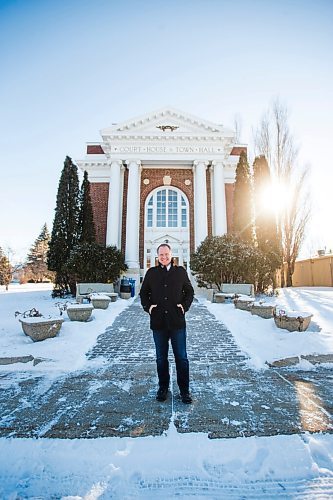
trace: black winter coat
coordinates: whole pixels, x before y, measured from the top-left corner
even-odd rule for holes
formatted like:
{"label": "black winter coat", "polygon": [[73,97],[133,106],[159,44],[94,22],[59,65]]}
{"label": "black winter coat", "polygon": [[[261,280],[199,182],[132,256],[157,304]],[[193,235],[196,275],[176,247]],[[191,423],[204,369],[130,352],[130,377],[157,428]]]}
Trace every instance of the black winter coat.
{"label": "black winter coat", "polygon": [[186,271],[183,267],[174,265],[167,271],[166,267],[159,265],[149,269],[146,274],[141,287],[140,293],[141,303],[145,311],[149,313],[149,307],[154,304],[158,306],[152,309],[150,317],[150,328],[153,330],[168,329],[172,330],[185,328],[185,315],[177,304],[182,304],[185,313],[188,311],[193,300],[194,291]]}

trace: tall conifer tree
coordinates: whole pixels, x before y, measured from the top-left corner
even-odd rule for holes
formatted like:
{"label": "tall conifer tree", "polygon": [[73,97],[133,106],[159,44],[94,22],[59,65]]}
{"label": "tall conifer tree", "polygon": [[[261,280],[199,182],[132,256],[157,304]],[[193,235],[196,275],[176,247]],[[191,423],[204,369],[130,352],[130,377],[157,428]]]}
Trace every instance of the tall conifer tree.
{"label": "tall conifer tree", "polygon": [[[255,231],[257,247],[263,253],[271,278],[274,288],[275,286],[275,271],[280,265],[282,253],[281,241],[278,235],[278,230],[277,221],[273,199],[269,196],[272,191],[272,182],[270,169],[267,161],[264,155],[256,156],[253,166],[253,193],[255,217]],[[263,291],[263,276],[259,269],[258,280],[258,291]]]}
{"label": "tall conifer tree", "polygon": [[260,155],[255,158],[253,166],[253,189],[254,199],[255,221],[255,231],[257,244],[260,250],[264,250],[272,246],[276,247],[278,240],[277,223],[275,211],[274,202],[269,196],[271,189],[271,173],[266,159],[264,155]]}
{"label": "tall conifer tree", "polygon": [[54,274],[48,270],[47,261],[48,249],[49,251],[50,234],[47,227],[46,222],[43,226],[39,235],[31,247],[27,257],[27,263],[25,267],[25,272],[27,273],[28,277],[38,282],[42,282],[45,278],[53,280],[54,278]]}
{"label": "tall conifer tree", "polygon": [[6,289],[7,290],[8,290],[8,286],[11,281],[12,277],[12,267],[7,256],[6,256],[1,247],[0,248],[0,285],[5,285]]}
{"label": "tall conifer tree", "polygon": [[56,273],[56,277],[55,281],[57,286],[69,289],[74,293],[75,283],[71,283],[71,280],[66,269],[66,265],[71,251],[78,241],[79,234],[79,228],[78,224],[79,218],[79,184],[77,168],[73,163],[70,157],[66,156],[58,187],[55,215],[49,248],[48,259],[48,268]]}
{"label": "tall conifer tree", "polygon": [[233,231],[239,234],[240,238],[245,241],[253,242],[252,199],[252,192],[250,172],[250,168],[247,159],[246,151],[242,151],[240,155],[239,161],[236,168],[236,178],[234,192],[234,206],[233,227]]}
{"label": "tall conifer tree", "polygon": [[79,243],[85,243],[83,242],[92,243],[96,241],[95,227],[93,216],[93,212],[90,194],[90,184],[88,178],[88,173],[84,170],[84,176],[81,187],[80,194],[80,203],[79,226]]}

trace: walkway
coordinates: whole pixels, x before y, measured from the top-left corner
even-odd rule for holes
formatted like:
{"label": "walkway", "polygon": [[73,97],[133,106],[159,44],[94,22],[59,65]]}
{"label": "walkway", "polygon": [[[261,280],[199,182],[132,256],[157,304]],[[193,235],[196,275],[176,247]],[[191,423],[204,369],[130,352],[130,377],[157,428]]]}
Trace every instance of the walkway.
{"label": "walkway", "polygon": [[[20,438],[91,438],[117,436],[130,436],[134,437],[166,434],[166,439],[155,440],[157,468],[126,476],[126,468],[121,471],[113,467],[114,457],[123,456],[125,448],[134,453],[136,443],[142,451],[135,464],[145,460],[144,440],[109,442],[107,446],[118,446],[119,450],[105,457],[105,463],[98,472],[93,468],[90,488],[102,487],[101,500],[132,498],[150,499],[175,497],[216,499],[225,498],[243,499],[294,498],[333,498],[333,478],[317,446],[312,450],[308,443],[309,437],[303,431],[332,431],[332,371],[317,369],[311,373],[285,369],[257,372],[248,368],[245,357],[238,349],[230,332],[210,314],[202,304],[195,302],[188,315],[188,346],[191,374],[191,387],[195,402],[189,406],[181,403],[175,381],[175,368],[172,360],[172,393],[165,403],[158,403],[155,398],[157,384],[154,349],[147,316],[137,300],[121,314],[110,328],[100,336],[92,351],[87,353],[87,370],[61,376],[34,376],[20,372],[2,374],[0,380],[0,436]],[[297,441],[298,457],[312,456],[317,468],[309,478],[298,477],[296,472],[282,478],[276,477],[274,470],[266,471],[266,475],[255,479],[258,465],[271,453],[257,442],[249,455],[249,444],[246,440],[247,454],[243,457],[233,453],[233,440],[221,440],[221,464],[216,452],[211,456],[208,451],[201,462],[196,460],[195,449],[189,449],[189,465],[182,463],[182,470],[170,468],[170,464],[177,464],[178,452],[174,437],[189,432],[204,432],[211,438],[232,438],[244,436],[269,436],[279,434],[299,434]],[[64,457],[68,467],[57,472],[48,464],[34,467],[32,475],[23,474],[2,476],[3,484],[14,482],[14,489],[20,498],[75,498],[88,498],[86,471],[76,467],[75,449],[86,441],[78,441],[75,446],[69,446],[69,456]],[[35,450],[42,440],[33,440],[26,443]],[[234,476],[239,467],[248,479]],[[51,442],[57,458],[59,440]],[[167,473],[163,475],[164,456],[168,460]],[[200,446],[206,448],[207,437],[196,434],[204,440]],[[104,445],[99,439],[90,449],[97,451],[94,447]],[[189,446],[199,442],[189,435]],[[229,460],[224,455],[229,450],[231,456]],[[87,453],[86,461],[94,460]],[[179,446],[184,446],[184,440],[179,440]],[[220,440],[209,442],[219,445]],[[16,439],[10,442],[15,447]]]}
{"label": "walkway", "polygon": [[147,318],[137,299],[130,307],[120,314],[111,327],[101,334],[93,350],[87,354],[87,370],[58,377],[54,379],[13,374],[2,375],[0,409],[0,436],[64,438],[75,438],[117,436],[138,436],[159,435],[168,430],[171,418],[179,432],[205,432],[212,438],[248,436],[264,436],[299,433],[303,431],[333,431],[331,410],[333,405],[332,385],[333,375],[331,371],[318,369],[312,372],[303,372],[284,369],[258,372],[248,368],[245,357],[238,349],[230,332],[208,312],[202,304],[195,302],[188,314],[188,350],[191,374],[191,388],[194,399],[193,405],[181,404],[175,379],[175,368],[172,360],[172,393],[165,403],[155,402],[157,381],[154,348]]}

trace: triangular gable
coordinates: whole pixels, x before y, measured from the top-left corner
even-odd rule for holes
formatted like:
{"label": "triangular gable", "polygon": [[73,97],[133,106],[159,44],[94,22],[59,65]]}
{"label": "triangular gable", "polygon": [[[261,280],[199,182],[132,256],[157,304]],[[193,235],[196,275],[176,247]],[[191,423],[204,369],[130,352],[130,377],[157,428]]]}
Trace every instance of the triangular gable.
{"label": "triangular gable", "polygon": [[152,240],[152,244],[158,246],[158,245],[166,242],[166,241],[172,246],[173,243],[177,243],[182,240],[179,239],[181,238],[177,238],[168,234],[164,234],[164,235],[156,237],[156,238]]}
{"label": "triangular gable", "polygon": [[208,135],[214,134],[219,135],[234,135],[232,131],[224,129],[224,127],[170,107],[167,107],[121,123],[111,126],[100,131],[103,137],[109,136],[132,135],[164,135],[168,136],[173,135],[193,134]]}

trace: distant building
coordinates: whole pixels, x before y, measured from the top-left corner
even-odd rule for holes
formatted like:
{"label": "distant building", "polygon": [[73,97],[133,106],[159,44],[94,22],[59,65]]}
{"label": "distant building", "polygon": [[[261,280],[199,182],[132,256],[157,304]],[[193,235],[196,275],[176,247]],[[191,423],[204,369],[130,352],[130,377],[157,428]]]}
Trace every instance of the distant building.
{"label": "distant building", "polygon": [[234,131],[171,108],[166,108],[101,130],[102,141],[98,143],[88,143],[85,158],[76,162],[80,168],[87,171],[91,185],[91,194],[98,242],[114,245],[123,251],[130,274],[142,276],[147,268],[155,264],[156,249],[161,242],[170,242],[178,264],[188,266],[190,253],[209,235],[222,235],[232,228],[233,194],[236,167],[240,153],[247,148],[236,143]]}

